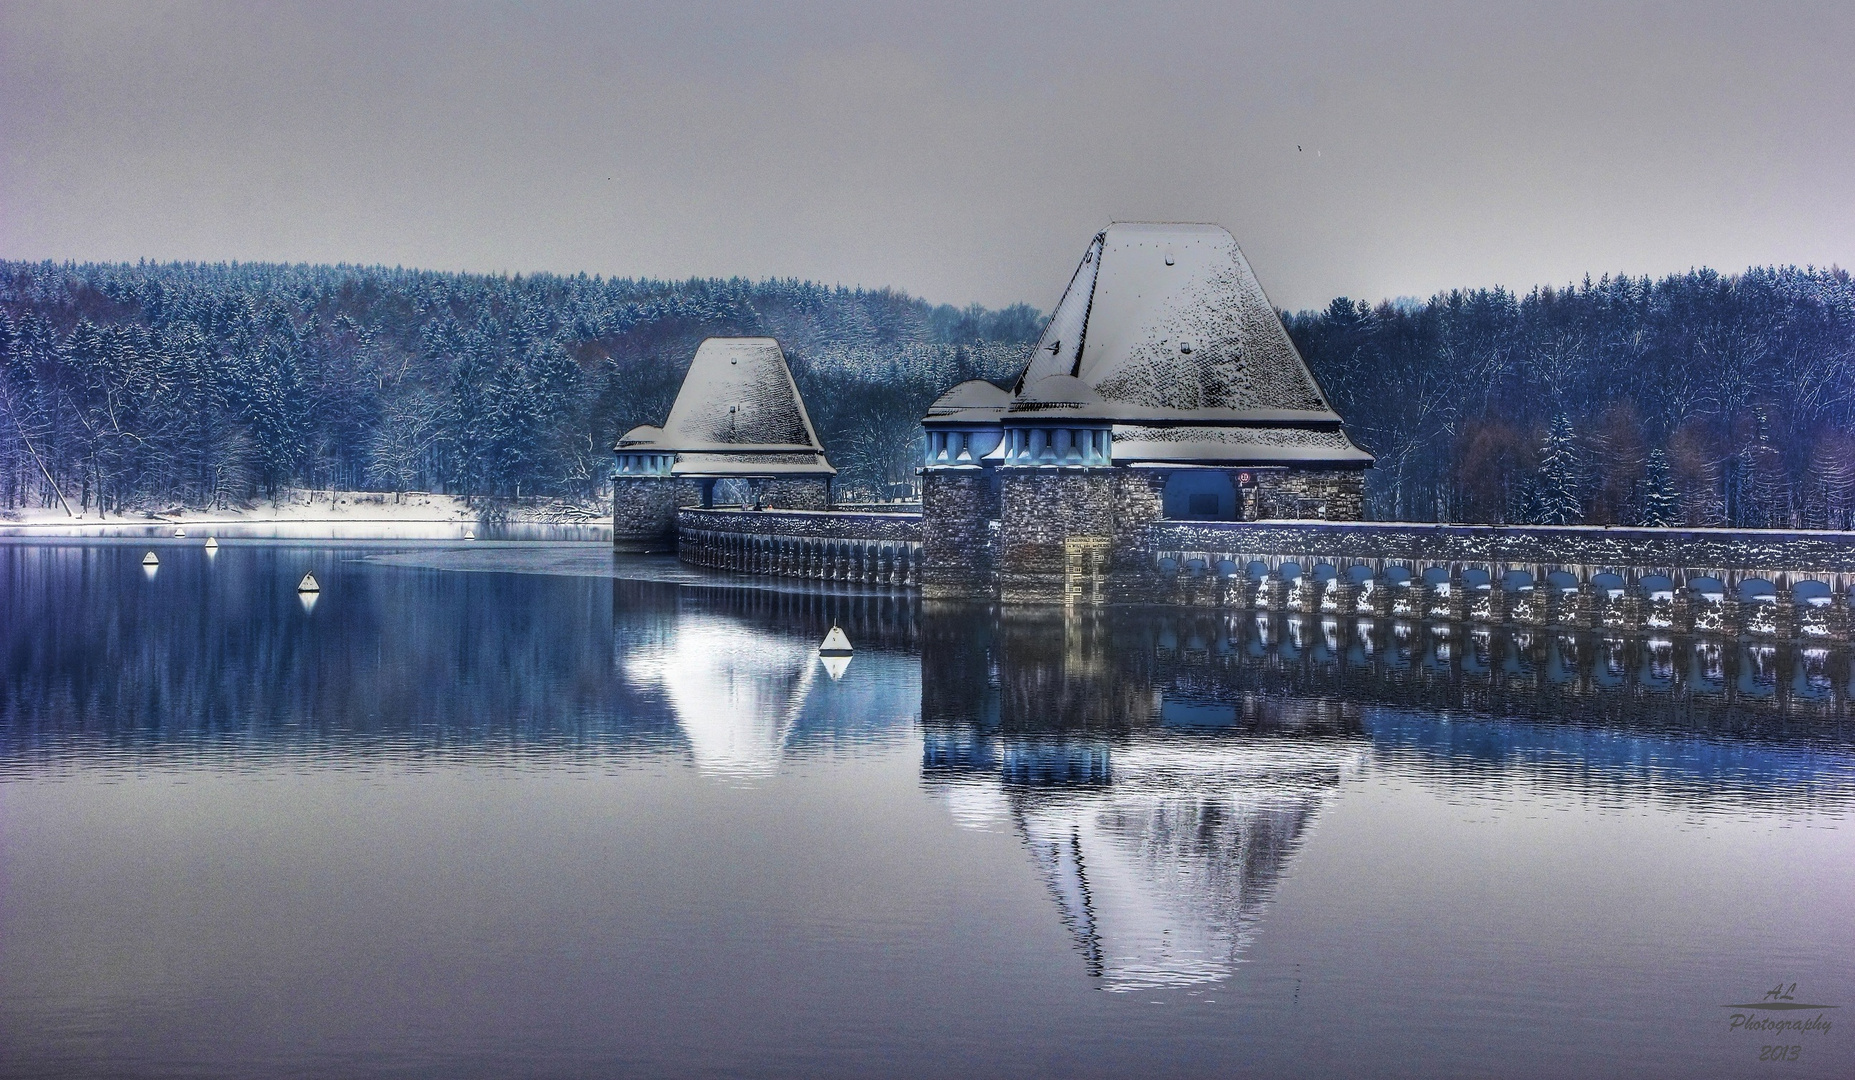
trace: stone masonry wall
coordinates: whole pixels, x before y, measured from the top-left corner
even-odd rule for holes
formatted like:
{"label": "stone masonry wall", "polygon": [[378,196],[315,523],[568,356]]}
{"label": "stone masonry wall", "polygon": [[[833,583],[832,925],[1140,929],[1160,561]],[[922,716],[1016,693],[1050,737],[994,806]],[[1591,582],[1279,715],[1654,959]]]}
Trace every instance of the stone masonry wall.
{"label": "stone masonry wall", "polygon": [[621,476],[614,479],[614,546],[617,550],[636,553],[671,552],[676,548],[676,481],[669,477],[655,476]]}
{"label": "stone masonry wall", "polygon": [[1855,533],[1752,530],[1285,522],[1232,523],[1154,522],[1117,584],[1117,597],[1133,602],[1327,614],[1603,629],[1848,640],[1851,628],[1851,590],[1855,588]]}
{"label": "stone masonry wall", "polygon": [[679,513],[679,529],[747,535],[773,535],[829,540],[863,540],[919,543],[921,538],[922,516],[919,512],[879,512],[851,511],[711,509],[683,508]]}
{"label": "stone masonry wall", "polygon": [[1428,565],[1462,563],[1531,566],[1628,566],[1649,570],[1821,572],[1855,574],[1855,533],[1766,530],[1614,528],[1597,526],[1530,526],[1434,525],[1418,523],[1309,521],[1292,523],[1159,522],[1151,526],[1141,545],[1152,550],[1213,550],[1261,555],[1317,555],[1361,561],[1419,562]]}
{"label": "stone masonry wall", "polygon": [[927,469],[922,476],[922,535],[925,557],[921,580],[923,598],[964,598],[990,595],[993,589],[994,556],[992,524],[1000,519],[1001,501],[991,469]]}
{"label": "stone masonry wall", "polygon": [[1006,602],[1046,603],[1063,601],[1067,564],[1066,541],[1079,537],[1100,537],[1110,539],[1110,578],[1114,576],[1123,553],[1138,547],[1145,527],[1160,517],[1163,509],[1163,475],[1123,468],[1073,469],[1003,469],[1001,524],[996,550],[999,598]]}
{"label": "stone masonry wall", "polygon": [[829,482],[821,478],[772,478],[762,482],[761,493],[763,505],[770,509],[825,510],[829,504]]}
{"label": "stone masonry wall", "polygon": [[735,572],[883,586],[918,586],[923,562],[920,514],[798,510],[684,509],[678,513],[678,558],[693,565]]}
{"label": "stone masonry wall", "polygon": [[1324,470],[1318,471],[1291,469],[1256,472],[1258,516],[1263,518],[1310,519],[1337,521],[1356,521],[1363,518],[1364,488],[1363,472],[1358,470]]}

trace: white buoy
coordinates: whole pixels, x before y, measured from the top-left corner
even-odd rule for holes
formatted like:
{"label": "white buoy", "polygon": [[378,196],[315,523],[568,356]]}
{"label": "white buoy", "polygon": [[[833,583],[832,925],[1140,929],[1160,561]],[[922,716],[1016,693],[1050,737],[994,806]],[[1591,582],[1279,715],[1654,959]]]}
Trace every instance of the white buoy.
{"label": "white buoy", "polygon": [[173,535],[177,538],[184,538],[186,535],[186,531],[183,526],[182,528],[176,528]]}
{"label": "white buoy", "polygon": [[146,553],[142,561],[142,565],[146,567],[153,567],[159,565],[159,559],[152,550]]}
{"label": "white buoy", "polygon": [[210,552],[216,552],[219,546],[215,537],[209,536],[205,542],[205,549]]}
{"label": "white buoy", "polygon": [[467,530],[464,537],[468,541],[475,541],[477,538],[474,530]]}
{"label": "white buoy", "polygon": [[819,649],[819,655],[826,657],[849,657],[852,653],[852,647],[846,636],[841,629],[834,625],[823,641]]}
{"label": "white buoy", "polygon": [[312,572],[307,572],[301,580],[296,591],[304,594],[320,592],[320,586]]}

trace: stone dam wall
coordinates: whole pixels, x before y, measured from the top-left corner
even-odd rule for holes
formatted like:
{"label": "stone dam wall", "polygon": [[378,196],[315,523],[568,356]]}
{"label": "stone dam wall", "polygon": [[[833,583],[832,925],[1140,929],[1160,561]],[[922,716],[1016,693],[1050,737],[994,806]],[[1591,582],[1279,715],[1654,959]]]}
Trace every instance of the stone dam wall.
{"label": "stone dam wall", "polygon": [[805,510],[683,509],[678,512],[677,549],[681,561],[708,568],[763,575],[917,588],[922,566],[921,513]]}
{"label": "stone dam wall", "polygon": [[[918,512],[714,509],[679,509],[676,550],[686,563],[735,572],[919,589],[934,598],[1032,603],[1108,603],[1637,632],[1714,633],[1796,639],[1851,640],[1850,590],[1855,587],[1855,533],[1751,530],[1449,525],[1308,521],[1221,522],[1160,520],[1129,528],[1126,521],[1083,522],[1111,548],[1108,555],[1069,565],[1059,532],[1074,533],[1075,521],[1047,519],[1014,541],[999,529],[938,530]],[[1008,486],[1003,509],[1013,509]]]}

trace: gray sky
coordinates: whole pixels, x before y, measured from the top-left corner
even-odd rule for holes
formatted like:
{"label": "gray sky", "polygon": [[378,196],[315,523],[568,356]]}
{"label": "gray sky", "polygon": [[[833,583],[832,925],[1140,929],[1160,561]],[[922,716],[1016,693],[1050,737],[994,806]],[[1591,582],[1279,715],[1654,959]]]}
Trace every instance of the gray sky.
{"label": "gray sky", "polygon": [[982,2],[551,4],[40,4],[0,0],[0,256],[16,258],[349,261],[454,269],[647,276],[774,275],[902,288],[935,301],[1054,305],[1092,233],[1112,219],[1212,220],[1234,231],[1278,306],[1319,306],[1338,293],[1371,299],[1498,283],[1521,288],[1611,271],[1658,274],[1702,266],[1855,261],[1855,3],[1256,5],[1221,0],[1100,7]]}

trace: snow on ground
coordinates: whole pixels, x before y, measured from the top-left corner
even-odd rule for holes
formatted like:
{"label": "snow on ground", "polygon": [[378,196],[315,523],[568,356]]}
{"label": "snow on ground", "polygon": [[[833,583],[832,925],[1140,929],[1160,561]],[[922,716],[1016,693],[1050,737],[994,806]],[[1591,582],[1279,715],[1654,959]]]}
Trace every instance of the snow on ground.
{"label": "snow on ground", "polygon": [[244,508],[208,509],[177,507],[166,510],[72,517],[61,505],[0,511],[0,536],[118,535],[127,532],[145,535],[155,530],[184,529],[190,536],[235,535],[254,537],[417,538],[463,539],[470,533],[509,535],[561,526],[609,530],[610,523],[599,510],[549,501],[514,505],[505,501],[468,503],[456,496],[418,492],[404,494],[286,489],[275,500],[262,499]]}

